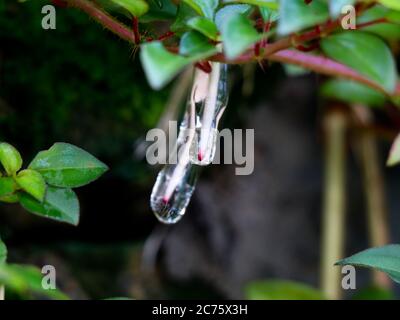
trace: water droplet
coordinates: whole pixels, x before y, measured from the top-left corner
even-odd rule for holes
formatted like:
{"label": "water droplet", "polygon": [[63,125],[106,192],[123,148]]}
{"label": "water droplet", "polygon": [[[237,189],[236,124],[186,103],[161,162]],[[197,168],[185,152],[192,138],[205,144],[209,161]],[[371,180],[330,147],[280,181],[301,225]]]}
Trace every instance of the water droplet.
{"label": "water droplet", "polygon": [[151,207],[158,220],[167,224],[172,224],[178,222],[184,214],[194,191],[198,173],[198,165],[207,165],[211,163],[215,154],[218,131],[218,123],[227,104],[227,65],[218,63],[212,63],[212,72],[209,74],[197,69],[194,76],[193,85],[187,108],[180,126],[178,138],[174,150],[174,155],[169,159],[177,159],[176,163],[169,163],[159,173],[151,195]]}
{"label": "water droplet", "polygon": [[[227,78],[227,65],[215,62],[212,62],[212,71],[208,77],[203,77],[195,76],[194,89],[199,88],[204,88],[204,82],[207,81],[207,94],[198,95],[201,99],[196,99],[197,95],[195,95],[196,107],[196,135],[191,148],[191,159],[192,163],[203,166],[208,165],[213,161],[216,149],[216,145],[218,133],[218,123],[226,107],[228,101]],[[196,79],[200,79],[198,84],[196,83]],[[200,70],[196,73],[205,73]]]}
{"label": "water droplet", "polygon": [[176,159],[176,163],[170,163],[165,166],[158,175],[157,179],[152,191],[150,203],[153,211],[157,218],[162,222],[168,224],[173,224],[180,220],[184,214],[192,196],[197,178],[197,168],[191,163],[189,151],[194,139],[195,133],[195,105],[193,94],[188,104],[188,109],[180,126],[180,129],[174,152],[175,154],[171,155],[170,159]]}
{"label": "water droplet", "polygon": [[197,168],[189,163],[184,167],[178,165],[166,165],[159,173],[151,195],[151,207],[158,220],[167,224],[172,224],[178,222],[182,217],[184,215],[189,202],[195,188],[195,183],[197,179]]}

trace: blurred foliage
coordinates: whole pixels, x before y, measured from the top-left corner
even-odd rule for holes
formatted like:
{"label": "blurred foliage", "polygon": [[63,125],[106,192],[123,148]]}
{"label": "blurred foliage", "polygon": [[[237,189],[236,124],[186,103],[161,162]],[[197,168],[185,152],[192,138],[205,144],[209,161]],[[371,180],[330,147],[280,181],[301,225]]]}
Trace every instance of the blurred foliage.
{"label": "blurred foliage", "polygon": [[[63,141],[78,145],[109,165],[112,170],[102,179],[91,187],[82,189],[81,199],[82,220],[78,229],[22,214],[19,206],[2,206],[0,216],[0,234],[10,250],[10,262],[40,265],[48,262],[49,256],[41,260],[29,259],[27,252],[18,257],[18,252],[37,243],[41,248],[50,243],[63,243],[67,240],[92,241],[112,243],[109,253],[117,260],[121,255],[113,243],[123,240],[141,239],[148,234],[154,223],[147,204],[148,186],[153,180],[153,172],[144,161],[136,161],[133,156],[133,146],[136,139],[143,137],[147,130],[155,126],[163,110],[168,94],[168,88],[153,95],[146,81],[133,48],[99,26],[78,10],[57,7],[57,30],[43,30],[41,26],[41,8],[50,1],[34,0],[21,3],[14,1],[0,1],[0,139],[10,142],[22,152],[27,165],[39,150],[48,149],[54,142]],[[98,259],[91,258],[90,270],[86,271],[83,257],[76,260],[76,275],[82,275],[82,294],[67,286],[79,287],[73,277],[60,274],[60,278],[74,298],[103,298],[125,294],[114,288],[119,285],[108,274],[113,270],[110,265],[118,266],[118,262],[106,263],[102,254]],[[57,266],[57,271],[63,267],[75,271],[75,261],[73,256]],[[17,292],[8,291],[6,297],[22,298]],[[116,217],[112,231],[110,227],[110,212]],[[96,273],[93,265],[101,267]],[[99,253],[95,250],[92,257]]]}
{"label": "blurred foliage", "polygon": [[387,289],[375,286],[371,286],[364,288],[355,293],[352,297],[353,300],[394,300],[395,296],[392,292]]}
{"label": "blurred foliage", "polygon": [[37,150],[47,148],[54,142],[59,141],[71,142],[85,149],[106,162],[113,168],[113,173],[128,178],[139,178],[143,172],[143,167],[132,162],[133,142],[149,128],[155,125],[163,109],[167,91],[151,94],[135,55],[134,49],[94,23],[84,14],[76,10],[57,8],[57,30],[42,30],[41,25],[41,8],[48,1],[36,0],[23,3],[11,2],[0,2],[0,37],[1,41],[0,62],[0,138],[9,141],[18,147],[25,155],[32,155]]}
{"label": "blurred foliage", "polygon": [[[15,1],[0,1],[0,139],[6,140],[17,146],[29,159],[39,150],[47,148],[56,141],[64,141],[79,145],[112,167],[111,174],[130,181],[140,182],[147,179],[147,165],[133,160],[133,142],[154,126],[162,112],[169,90],[154,93],[147,84],[142,69],[139,65],[135,49],[100,27],[83,13],[73,9],[57,8],[57,29],[44,31],[41,27],[41,7],[49,1],[33,0],[22,3]],[[148,193],[131,187],[116,180],[96,184],[97,189],[87,190],[86,198],[92,200],[83,203],[86,221],[80,227],[81,241],[107,242],[107,246],[76,243],[56,249],[63,257],[59,261],[59,266],[66,266],[81,285],[86,297],[99,298],[124,295],[140,298],[147,297],[149,283],[157,289],[150,296],[186,297],[210,296],[210,289],[196,282],[187,284],[168,283],[166,294],[153,283],[158,279],[142,277],[140,247],[118,246],[114,243],[118,237],[143,237],[147,232],[142,219],[130,220],[135,212],[148,212]],[[253,299],[323,299],[320,292],[303,284],[275,280],[252,283],[246,289],[246,297]],[[76,234],[59,232],[58,226],[49,224],[51,231],[30,226],[21,232],[24,236],[16,247],[11,238],[11,251],[21,255],[16,262],[27,262],[27,243],[42,241],[41,248],[56,240],[77,239]],[[263,83],[256,86],[253,98],[272,94],[277,83],[276,78],[271,76],[272,68],[262,75]],[[242,115],[252,109],[232,107],[228,117]],[[74,283],[67,272],[59,278],[67,284]],[[145,19],[149,21],[158,13],[151,7]],[[239,101],[235,97],[242,95],[240,90],[232,90],[232,101]],[[362,294],[381,296],[385,293],[370,291]],[[308,19],[303,15],[299,15],[301,26]],[[116,217],[110,227],[110,212]],[[99,201],[111,198],[116,201]],[[135,198],[141,198],[141,202],[135,202]],[[34,260],[39,265],[43,263],[39,260]],[[285,1],[289,6],[293,1]],[[43,261],[49,261],[47,255]]]}
{"label": "blurred foliage", "polygon": [[0,264],[0,283],[6,286],[7,290],[12,290],[14,294],[16,293],[24,297],[33,297],[46,298],[60,300],[65,300],[69,298],[63,293],[55,288],[47,290],[43,288],[42,283],[43,275],[39,269],[33,266],[26,265],[6,264]]}
{"label": "blurred foliage", "polygon": [[325,299],[322,293],[316,289],[304,284],[286,280],[267,280],[261,281],[253,282],[247,285],[245,289],[245,298],[253,300],[325,300]]}
{"label": "blurred foliage", "polygon": [[351,256],[341,260],[336,263],[336,265],[342,265],[340,266],[350,265],[360,267],[366,267],[378,270],[386,273],[393,280],[398,283],[400,283],[400,245],[398,244],[385,245],[385,246],[369,248],[369,249],[359,252]]}

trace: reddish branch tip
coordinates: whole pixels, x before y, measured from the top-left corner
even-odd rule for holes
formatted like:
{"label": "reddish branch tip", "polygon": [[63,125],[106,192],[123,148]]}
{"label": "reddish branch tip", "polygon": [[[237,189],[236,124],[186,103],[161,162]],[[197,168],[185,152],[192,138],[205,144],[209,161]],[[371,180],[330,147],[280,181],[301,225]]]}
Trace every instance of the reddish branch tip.
{"label": "reddish branch tip", "polygon": [[254,53],[256,57],[259,57],[260,55],[260,46],[261,46],[260,42],[257,42],[254,47]]}
{"label": "reddish branch tip", "polygon": [[137,18],[135,17],[133,17],[132,20],[132,27],[134,35],[134,41],[136,45],[139,45],[141,40],[141,38],[139,30],[139,23]]}
{"label": "reddish branch tip", "polygon": [[303,52],[310,52],[314,50],[319,48],[320,47],[318,42],[317,42],[313,44],[311,44],[311,45],[307,47],[303,45],[300,45],[296,46],[296,49]]}
{"label": "reddish branch tip", "polygon": [[158,37],[159,38],[157,39],[161,41],[166,39],[170,37],[175,35],[175,33],[171,31],[169,31],[164,34]]}
{"label": "reddish branch tip", "polygon": [[64,8],[68,6],[68,3],[66,1],[60,0],[51,0],[52,4],[59,7]]}
{"label": "reddish branch tip", "polygon": [[205,61],[201,62],[197,62],[195,65],[195,67],[199,68],[201,70],[206,73],[210,73],[212,71],[212,67],[211,65],[208,61]]}
{"label": "reddish branch tip", "polygon": [[167,197],[163,197],[162,200],[162,201],[164,205],[168,204],[169,200]]}

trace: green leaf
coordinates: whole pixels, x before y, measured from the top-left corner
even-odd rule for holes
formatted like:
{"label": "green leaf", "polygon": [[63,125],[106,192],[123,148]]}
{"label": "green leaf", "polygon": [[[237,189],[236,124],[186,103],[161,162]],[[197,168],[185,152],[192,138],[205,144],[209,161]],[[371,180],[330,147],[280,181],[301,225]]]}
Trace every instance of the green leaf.
{"label": "green leaf", "polygon": [[139,17],[146,13],[148,11],[149,7],[148,5],[145,1],[141,0],[113,0],[111,1],[124,8],[130,12],[134,17]]}
{"label": "green leaf", "polygon": [[342,8],[345,6],[349,5],[353,5],[355,2],[355,0],[329,0],[329,7],[330,13],[333,18],[338,18],[342,13]]}
{"label": "green leaf", "polygon": [[288,64],[284,64],[282,65],[287,75],[292,77],[301,76],[305,75],[310,73],[310,70],[309,70],[297,65]]}
{"label": "green leaf", "polygon": [[44,179],[40,173],[34,170],[27,169],[19,172],[15,179],[18,185],[26,192],[31,195],[36,199],[42,202],[44,198],[46,189],[46,184]]}
{"label": "green leaf", "polygon": [[43,275],[37,267],[27,265],[7,264],[0,264],[0,283],[6,286],[6,288],[11,290],[21,295],[25,296],[29,296],[33,294],[39,295],[41,297],[46,297],[52,299],[59,300],[63,300],[70,299],[63,293],[57,289],[51,289],[45,290],[42,285]]}
{"label": "green leaf", "polygon": [[189,31],[182,36],[179,49],[180,50],[180,54],[190,56],[208,56],[217,53],[217,48],[209,42],[207,38],[203,35],[195,31]]}
{"label": "green leaf", "polygon": [[228,3],[226,4],[233,3],[240,3],[253,5],[271,9],[276,10],[279,8],[279,4],[277,0],[224,0],[224,3]]}
{"label": "green leaf", "polygon": [[164,1],[162,0],[152,0],[152,3],[154,3],[160,8],[162,8],[164,3]]}
{"label": "green leaf", "polygon": [[398,24],[400,23],[400,11],[390,10],[386,16],[386,19],[390,22],[392,22]]}
{"label": "green leaf", "polygon": [[341,33],[332,35],[326,38],[321,41],[321,46],[324,52],[327,56],[344,64],[354,69],[379,84],[390,93],[394,92],[396,85],[397,78],[395,61],[390,50],[383,40],[371,34],[358,31],[348,31]]}
{"label": "green leaf", "polygon": [[183,2],[181,2],[179,6],[178,6],[176,18],[174,22],[171,26],[170,29],[174,32],[179,34],[188,30],[187,21],[194,17],[198,16],[195,10],[194,9]]}
{"label": "green leaf", "polygon": [[0,161],[8,175],[12,175],[16,173],[22,166],[22,159],[20,153],[11,145],[7,143],[3,142],[1,143],[0,144]]}
{"label": "green leaf", "polygon": [[279,12],[280,18],[278,22],[278,33],[282,35],[286,35],[290,33],[296,32],[323,22],[329,18],[329,13],[328,6],[326,2],[322,0],[314,0],[310,3],[306,5],[304,1],[292,0],[281,0]]}
{"label": "green leaf", "polygon": [[74,225],[78,225],[79,221],[79,202],[77,196],[71,189],[59,188],[48,186],[45,197],[42,203],[25,193],[20,193],[19,198],[20,202],[23,207],[30,212],[38,215],[44,217],[67,223]]}
{"label": "green leaf", "polygon": [[400,27],[397,25],[390,23],[379,23],[381,24],[372,25],[364,28],[363,30],[367,32],[373,33],[381,37],[390,41],[395,41],[400,39]]}
{"label": "green leaf", "polygon": [[400,10],[400,2],[397,0],[378,0],[380,3],[389,8],[397,10]]}
{"label": "green leaf", "polygon": [[363,23],[364,23],[384,18],[388,20],[388,22],[399,23],[400,23],[400,12],[398,11],[392,10],[385,7],[381,5],[375,5],[361,14],[357,19],[358,24]]}
{"label": "green leaf", "polygon": [[377,5],[364,12],[361,16],[357,18],[357,23],[361,24],[380,19],[386,19],[389,23],[379,23],[368,26],[363,28],[363,32],[368,32],[376,34],[385,39],[390,40],[396,40],[400,39],[400,28],[398,24],[400,23],[398,16],[400,16],[400,12],[391,10],[379,5]]}
{"label": "green leaf", "polygon": [[358,103],[369,106],[374,106],[379,107],[383,105],[386,100],[385,96],[381,93],[367,86],[354,81],[338,79],[333,79],[324,83],[321,88],[321,93],[324,97],[336,99],[348,103]]}
{"label": "green leaf", "polygon": [[209,19],[213,20],[215,11],[218,6],[218,0],[182,0],[189,5],[199,14],[204,16]]}
{"label": "green leaf", "polygon": [[0,197],[0,201],[8,203],[17,203],[19,201],[19,197],[18,194],[14,193],[16,194],[10,194],[3,196]]}
{"label": "green leaf", "polygon": [[48,184],[59,187],[73,188],[85,185],[95,180],[109,169],[106,165],[84,150],[68,143],[55,143],[50,149],[39,152],[29,165],[29,168],[38,171],[44,178]]}
{"label": "green leaf", "polygon": [[322,293],[316,289],[315,289],[304,284],[295,282],[282,280],[269,280],[265,281],[260,281],[251,283],[245,287],[245,295],[247,299],[256,300],[325,300],[325,299]]}
{"label": "green leaf", "polygon": [[389,157],[387,161],[387,166],[394,166],[400,163],[400,133],[396,138],[392,145],[390,152]]}
{"label": "green leaf", "polygon": [[370,286],[368,287],[363,289],[355,293],[351,298],[353,300],[395,300],[395,297],[393,293],[389,290],[388,289],[375,286]]}
{"label": "green leaf", "polygon": [[372,268],[386,273],[396,282],[400,283],[400,245],[387,245],[382,247],[371,248],[339,261],[335,265],[349,265],[365,267]]}
{"label": "green leaf", "polygon": [[217,27],[214,23],[214,22],[206,18],[202,17],[194,17],[187,22],[188,26],[189,26],[193,29],[201,33],[207,37],[213,40],[217,40],[218,38],[218,31]]}
{"label": "green leaf", "polygon": [[140,57],[142,65],[149,83],[153,89],[159,89],[172,79],[175,75],[191,62],[191,59],[170,53],[164,47],[160,41],[153,41],[153,42],[147,43],[142,46]]}
{"label": "green leaf", "polygon": [[16,191],[17,187],[17,186],[13,178],[11,177],[0,177],[0,197],[7,196],[14,193]]}
{"label": "green leaf", "polygon": [[0,265],[6,262],[7,254],[7,248],[3,241],[2,241],[0,237]]}
{"label": "green leaf", "polygon": [[10,195],[5,195],[0,197],[0,201],[2,202],[9,203],[15,203],[19,202],[19,198],[17,194],[8,194]]}
{"label": "green leaf", "polygon": [[160,0],[160,5],[156,3],[153,1],[149,3],[149,9],[146,13],[145,15],[141,16],[140,21],[142,23],[148,23],[156,21],[168,21],[175,19],[175,18],[177,14],[177,6],[169,0]]}
{"label": "green leaf", "polygon": [[278,20],[279,18],[279,12],[275,10],[270,9],[265,7],[259,7],[260,13],[265,23],[266,22],[273,22]]}
{"label": "green leaf", "polygon": [[222,27],[226,20],[232,15],[237,14],[241,14],[245,16],[246,16],[251,12],[253,8],[249,5],[244,4],[242,5],[230,5],[224,6],[224,7],[217,11],[215,18],[215,22],[218,28],[218,30],[222,30]]}
{"label": "green leaf", "polygon": [[244,16],[240,14],[232,14],[227,18],[225,22],[222,26],[222,39],[224,46],[224,50],[226,55],[228,59],[233,59],[242,53],[253,44],[262,39],[263,35],[258,33],[254,28],[249,20]]}

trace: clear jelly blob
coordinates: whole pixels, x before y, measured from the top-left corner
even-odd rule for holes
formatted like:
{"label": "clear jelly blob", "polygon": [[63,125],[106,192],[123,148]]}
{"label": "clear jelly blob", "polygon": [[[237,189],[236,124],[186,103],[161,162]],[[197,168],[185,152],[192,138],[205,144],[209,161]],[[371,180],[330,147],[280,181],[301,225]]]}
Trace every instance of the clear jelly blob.
{"label": "clear jelly blob", "polygon": [[206,129],[196,128],[196,134],[193,140],[190,150],[190,154],[191,162],[197,165],[204,166],[212,163],[215,155],[217,142],[218,134],[219,133],[217,128],[213,128],[208,132],[207,137],[207,144],[205,147],[206,152],[203,153],[198,151],[201,149],[200,144],[201,131]]}
{"label": "clear jelly blob", "polygon": [[187,207],[189,203],[195,187],[195,183],[197,179],[197,171],[195,167],[189,163],[186,168],[179,168],[179,165],[166,165],[163,170],[159,173],[151,195],[151,207],[158,220],[166,224],[173,224],[179,221],[185,213]]}
{"label": "clear jelly blob", "polygon": [[158,220],[167,224],[173,224],[180,220],[184,214],[192,196],[197,178],[197,172],[196,168],[190,161],[190,148],[193,142],[195,134],[195,105],[193,93],[188,104],[188,109],[181,124],[179,133],[174,152],[175,154],[169,159],[173,159],[177,162],[171,162],[164,167],[158,175],[156,182],[153,188],[150,201],[151,207]]}
{"label": "clear jelly blob", "polygon": [[[203,166],[211,164],[215,154],[218,131],[218,123],[226,107],[228,100],[227,75],[227,65],[216,62],[212,63],[212,70],[208,77],[202,77],[195,75],[194,87],[204,88],[204,82],[206,82],[207,94],[195,95],[196,98],[198,96],[203,99],[195,99],[196,113],[196,135],[191,148],[191,163]],[[200,79],[202,81],[196,84],[196,79]],[[204,73],[200,69],[197,73]]]}

